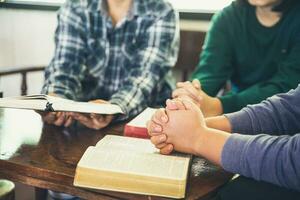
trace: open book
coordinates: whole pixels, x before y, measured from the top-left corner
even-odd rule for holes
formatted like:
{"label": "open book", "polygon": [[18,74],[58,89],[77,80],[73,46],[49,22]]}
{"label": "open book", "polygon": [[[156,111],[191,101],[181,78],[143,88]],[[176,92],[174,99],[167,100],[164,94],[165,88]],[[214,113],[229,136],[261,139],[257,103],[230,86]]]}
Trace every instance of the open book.
{"label": "open book", "polygon": [[13,97],[0,98],[0,107],[12,108],[27,109],[46,111],[62,111],[77,112],[85,113],[108,114],[112,114],[123,113],[121,109],[118,105],[108,104],[104,104],[85,102],[78,102],[57,97],[40,94],[41,95],[29,95],[25,96]]}
{"label": "open book", "polygon": [[148,139],[144,139],[111,135],[107,135],[94,146],[90,146],[83,155],[77,166],[73,185],[93,189],[99,189],[123,192],[161,196],[177,198],[184,198],[187,180],[189,165],[191,157],[187,155],[180,154],[176,155],[162,155]]}
{"label": "open book", "polygon": [[147,121],[151,120],[151,119],[153,115],[157,110],[157,109],[147,107],[149,108],[147,108],[133,119],[125,125],[124,132],[124,134],[125,136],[143,138],[149,138],[149,137],[146,125]]}

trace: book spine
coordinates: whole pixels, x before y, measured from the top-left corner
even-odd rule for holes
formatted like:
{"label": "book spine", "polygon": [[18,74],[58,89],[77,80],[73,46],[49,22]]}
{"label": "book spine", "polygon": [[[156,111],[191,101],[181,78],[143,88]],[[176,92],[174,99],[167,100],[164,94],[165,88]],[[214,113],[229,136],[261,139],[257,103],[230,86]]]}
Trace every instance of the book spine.
{"label": "book spine", "polygon": [[147,128],[143,127],[136,127],[128,125],[125,125],[124,132],[124,136],[132,137],[143,138],[150,138],[148,134]]}

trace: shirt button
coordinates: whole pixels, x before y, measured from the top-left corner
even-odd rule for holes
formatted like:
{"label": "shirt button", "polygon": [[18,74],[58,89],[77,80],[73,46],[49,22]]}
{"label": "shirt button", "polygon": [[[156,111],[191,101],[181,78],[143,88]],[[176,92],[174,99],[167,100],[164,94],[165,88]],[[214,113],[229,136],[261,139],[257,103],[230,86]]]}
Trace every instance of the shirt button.
{"label": "shirt button", "polygon": [[282,53],[286,53],[288,51],[286,49],[282,49],[281,52]]}

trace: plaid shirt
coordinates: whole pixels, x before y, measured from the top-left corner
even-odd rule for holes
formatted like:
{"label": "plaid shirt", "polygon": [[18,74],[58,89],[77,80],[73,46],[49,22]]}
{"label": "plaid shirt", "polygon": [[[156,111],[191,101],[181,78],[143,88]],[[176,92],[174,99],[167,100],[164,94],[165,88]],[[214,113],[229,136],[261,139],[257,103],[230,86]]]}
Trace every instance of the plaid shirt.
{"label": "plaid shirt", "polygon": [[112,25],[112,21],[107,12],[107,2],[103,0],[69,0],[60,10],[58,14],[58,24],[55,36],[56,47],[54,57],[45,71],[45,82],[42,91],[44,93],[55,93],[66,98],[83,101],[95,99],[104,99],[120,106],[126,114],[123,119],[134,116],[148,106],[162,105],[165,100],[171,93],[171,70],[177,59],[179,39],[178,17],[171,5],[164,0],[134,0],[131,8],[126,17],[115,26]]}

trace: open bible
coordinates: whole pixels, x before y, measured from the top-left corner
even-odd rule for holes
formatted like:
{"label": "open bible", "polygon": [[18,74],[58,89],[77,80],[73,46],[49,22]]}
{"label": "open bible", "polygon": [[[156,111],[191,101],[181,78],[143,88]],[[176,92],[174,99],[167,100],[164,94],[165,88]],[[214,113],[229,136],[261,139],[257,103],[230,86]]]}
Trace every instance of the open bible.
{"label": "open bible", "polygon": [[103,104],[87,102],[79,102],[75,101],[47,95],[40,94],[38,95],[29,95],[25,96],[13,97],[0,98],[0,107],[11,108],[28,109],[44,111],[49,111],[53,112],[57,111],[76,112],[85,113],[108,114],[112,114],[123,113],[121,109],[118,105],[108,104]]}
{"label": "open bible", "polygon": [[90,146],[86,151],[77,165],[74,181],[74,185],[94,189],[99,189],[123,192],[161,196],[177,198],[184,198],[185,194],[189,165],[191,156],[182,154],[166,155],[162,155],[148,139],[135,138],[111,135],[107,135],[94,146]]}

